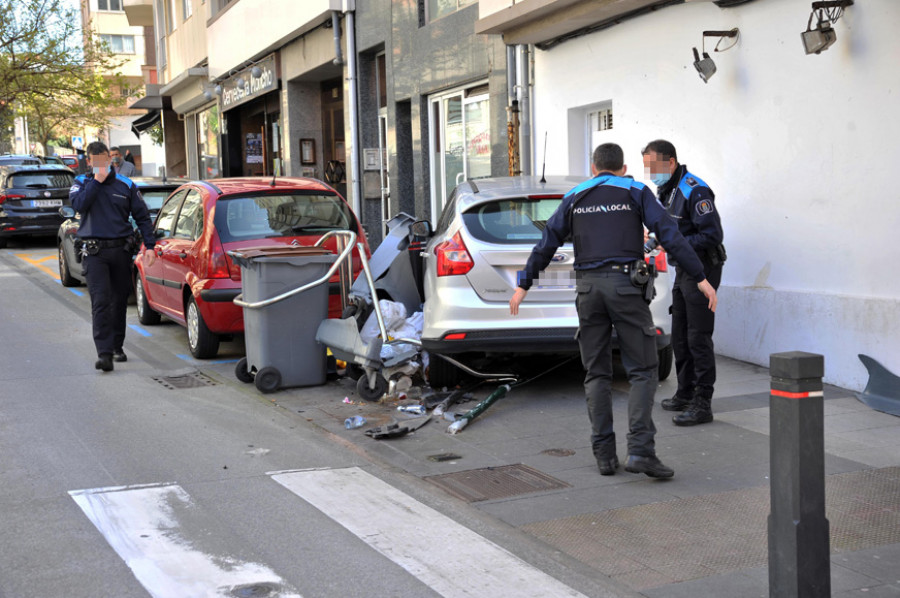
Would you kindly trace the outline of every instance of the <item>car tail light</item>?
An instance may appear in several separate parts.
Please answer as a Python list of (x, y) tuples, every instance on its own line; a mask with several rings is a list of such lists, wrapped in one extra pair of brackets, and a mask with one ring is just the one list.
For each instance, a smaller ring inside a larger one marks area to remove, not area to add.
[(20, 195), (0, 193), (0, 204), (2, 204), (8, 199), (12, 200), (13, 199), (25, 199), (25, 195)]
[(212, 247), (207, 262), (207, 271), (206, 278), (213, 279), (230, 278), (231, 275), (227, 258), (222, 244), (217, 234), (212, 234)]
[[(664, 251), (660, 251), (657, 255), (653, 257), (655, 267), (657, 272), (667, 272), (667, 264), (666, 255)], [(651, 258), (648, 257), (644, 259), (649, 263)]]
[(437, 276), (444, 276), (463, 275), (469, 272), (474, 265), (473, 261), (463, 241), (459, 231), (450, 239), (443, 242), (436, 246), (434, 252), (437, 259)]
[(461, 340), (465, 339), (466, 335), (466, 333), (451, 333), (444, 336), (444, 340)]

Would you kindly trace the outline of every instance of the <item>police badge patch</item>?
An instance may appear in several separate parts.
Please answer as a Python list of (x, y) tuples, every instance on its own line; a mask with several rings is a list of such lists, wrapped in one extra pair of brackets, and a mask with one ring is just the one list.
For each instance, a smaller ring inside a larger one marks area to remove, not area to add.
[(699, 215), (703, 215), (711, 213), (714, 211), (714, 205), (712, 201), (707, 199), (705, 199), (696, 204), (696, 210)]
[(80, 186), (76, 183), (77, 184), (73, 184), (70, 188), (69, 193), (77, 192), (80, 188)]

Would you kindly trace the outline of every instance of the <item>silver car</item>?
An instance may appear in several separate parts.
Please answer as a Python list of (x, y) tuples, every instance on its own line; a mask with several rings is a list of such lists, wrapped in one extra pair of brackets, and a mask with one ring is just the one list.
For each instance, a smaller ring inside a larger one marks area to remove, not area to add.
[[(472, 354), (570, 353), (579, 351), (575, 335), (578, 324), (575, 302), (574, 250), (570, 242), (560, 247), (552, 261), (529, 291), (516, 317), (510, 316), (508, 303), (518, 283), (518, 277), (535, 245), (541, 238), (543, 228), (567, 192), (586, 179), (582, 177), (549, 177), (543, 183), (535, 176), (484, 179), (462, 182), (452, 193), (424, 250), (424, 324), (422, 338), (423, 348), (431, 353), (449, 355), (463, 363)], [(657, 294), (650, 307), (658, 331), (659, 378), (666, 379), (672, 368), (671, 319), (668, 310), (671, 300), (671, 287), (664, 252), (654, 257), (659, 273), (655, 285)], [(429, 381), (433, 387), (454, 386), (463, 372), (445, 360), (435, 357), (430, 360)]]

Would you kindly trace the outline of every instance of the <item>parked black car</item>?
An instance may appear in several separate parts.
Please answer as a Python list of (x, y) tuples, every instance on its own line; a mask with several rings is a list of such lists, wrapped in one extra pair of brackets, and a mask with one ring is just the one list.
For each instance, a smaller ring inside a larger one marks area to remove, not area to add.
[(27, 235), (36, 236), (44, 235), (53, 236), (63, 219), (58, 212), (61, 207), (70, 205), (69, 198), (69, 189), (73, 185), (75, 175), (68, 167), (50, 164), (26, 165), (5, 165), (0, 159), (0, 248), (6, 247), (10, 237)]
[(40, 165), (45, 163), (41, 158), (31, 155), (2, 154), (0, 157), (0, 166), (32, 165)]
[[(58, 226), (57, 237), (59, 273), (61, 282), (66, 287), (76, 286), (86, 282), (82, 269), (82, 243), (76, 236), (80, 223), (80, 217), (70, 205), (59, 209), (59, 214), (66, 219)], [(155, 178), (134, 177), (130, 179), (135, 182), (139, 188), (142, 196), (147, 205), (151, 215), (154, 220), (164, 201), (183, 181), (179, 182)], [(140, 243), (135, 243), (135, 250), (140, 249)], [(135, 228), (135, 233), (139, 238), (140, 233)]]

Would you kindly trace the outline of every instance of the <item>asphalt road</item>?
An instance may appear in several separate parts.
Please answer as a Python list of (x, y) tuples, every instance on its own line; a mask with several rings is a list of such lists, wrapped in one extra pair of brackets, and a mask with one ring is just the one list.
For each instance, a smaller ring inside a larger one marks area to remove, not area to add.
[[(570, 569), (547, 549), (513, 529), (342, 443), (309, 424), (301, 415), (278, 406), (253, 390), (189, 357), (184, 329), (173, 323), (141, 328), (131, 306), (125, 350), (130, 360), (106, 375), (94, 369), (89, 297), (84, 287), (65, 289), (56, 278), (56, 252), (52, 239), (16, 244), (0, 252), (0, 531), (0, 598), (107, 596), (323, 596), (611, 596), (603, 584)], [(224, 344), (216, 363), (231, 363), (244, 354), (241, 340)], [(172, 383), (189, 379), (198, 385), (177, 389)]]

